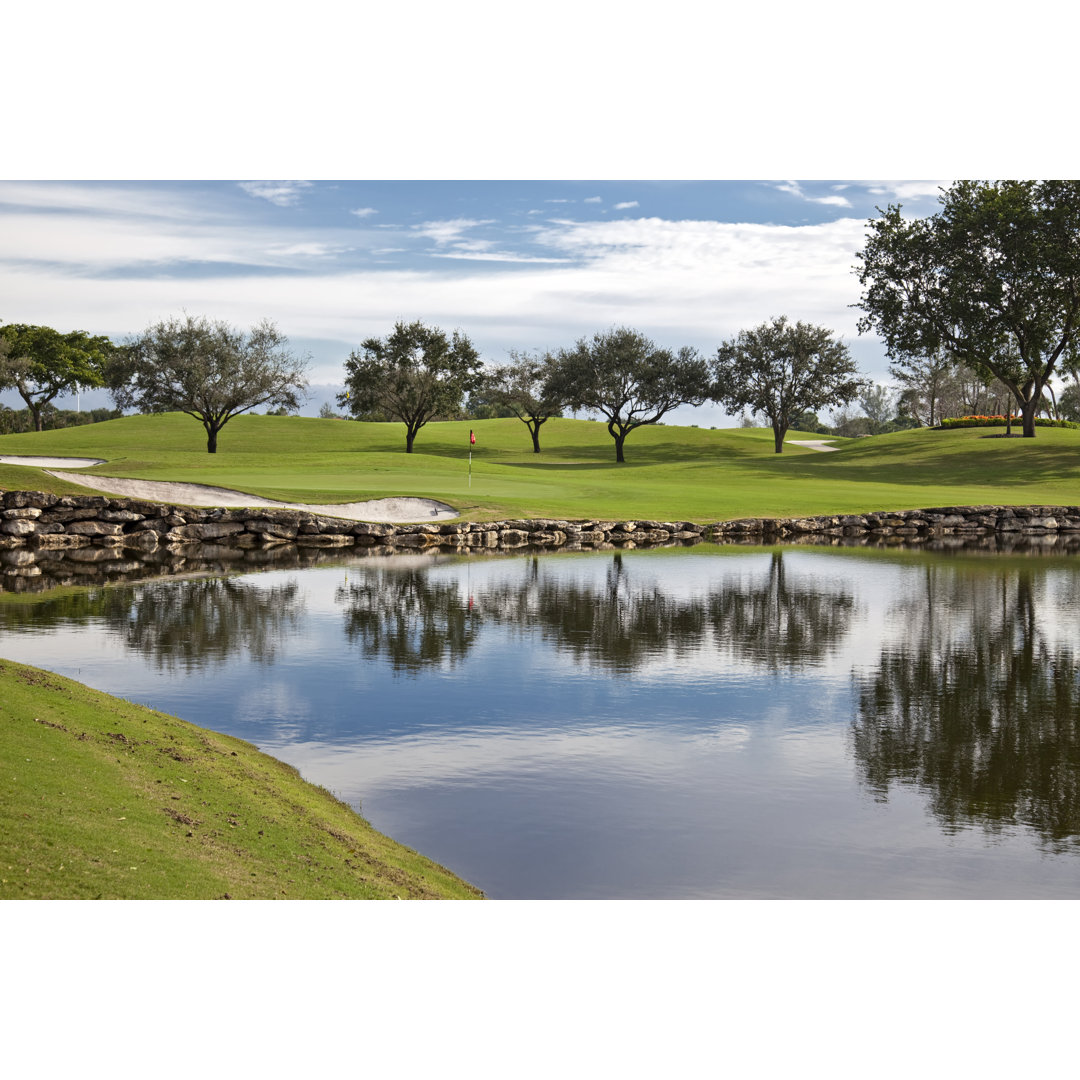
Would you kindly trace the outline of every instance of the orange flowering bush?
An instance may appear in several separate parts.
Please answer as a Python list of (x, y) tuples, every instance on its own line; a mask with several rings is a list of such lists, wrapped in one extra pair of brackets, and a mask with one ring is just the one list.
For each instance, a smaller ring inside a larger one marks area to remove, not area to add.
[[(940, 426), (944, 428), (990, 427), (1005, 426), (1007, 418), (1003, 415), (971, 415), (962, 417), (942, 419)], [(1047, 426), (1069, 428), (1078, 428), (1080, 425), (1068, 421), (1054, 420), (1039, 417), (1035, 419), (1035, 426)], [(1012, 419), (1014, 424), (1019, 424), (1022, 418), (1013, 414)]]

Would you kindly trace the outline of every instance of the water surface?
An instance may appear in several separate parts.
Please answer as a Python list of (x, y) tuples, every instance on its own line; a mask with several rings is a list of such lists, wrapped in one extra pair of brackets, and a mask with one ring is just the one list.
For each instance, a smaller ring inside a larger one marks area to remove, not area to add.
[(971, 558), (831, 550), (722, 548), (508, 557), (394, 556), (305, 569), (76, 589), (30, 598), (0, 597), (0, 655), (41, 666), (255, 743), (353, 804), (380, 830), (446, 865), (494, 897), (535, 898), (885, 898), (1076, 897), (1080, 892), (1080, 562), (1066, 558)]

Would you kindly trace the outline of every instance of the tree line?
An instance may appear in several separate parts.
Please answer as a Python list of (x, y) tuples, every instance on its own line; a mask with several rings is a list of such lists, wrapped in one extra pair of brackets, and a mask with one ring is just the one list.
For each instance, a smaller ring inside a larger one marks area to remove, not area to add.
[[(586, 410), (603, 417), (622, 463), (626, 438), (641, 425), (657, 423), (675, 407), (714, 401), (730, 412), (764, 416), (779, 454), (788, 429), (813, 430), (817, 412), (860, 400), (872, 424), (934, 423), (950, 393), (978, 405), (1001, 402), (1005, 416), (1018, 409), (1024, 436), (1035, 437), (1035, 417), (1050, 395), (1055, 413), (1080, 408), (1080, 181), (960, 181), (941, 193), (939, 212), (927, 218), (905, 219), (900, 205), (889, 205), (870, 221), (855, 271), (861, 286), (859, 332), (879, 334), (902, 392), (892, 421), (877, 415), (894, 404), (858, 374), (847, 346), (828, 329), (780, 316), (738, 333), (707, 359), (692, 348), (664, 349), (630, 327), (618, 327), (583, 338), (570, 347), (534, 354), (511, 352), (509, 363), (487, 370), (466, 334), (400, 321), (385, 338), (369, 338), (345, 360), (345, 389), (336, 402), (355, 419), (404, 422), (407, 452), (412, 452), (417, 431), (434, 418), (455, 414), (465, 399), (517, 416), (528, 428), (535, 452), (540, 452), (540, 428), (565, 410)], [(22, 324), (0, 325), (0, 389), (17, 388), (39, 431), (55, 397), (78, 387), (108, 386), (118, 408), (147, 412), (182, 411), (202, 422), (211, 454), (228, 419), (261, 406), (293, 411), (305, 396), (307, 359), (295, 355), (273, 323), (266, 319), (248, 331), (187, 314), (160, 322), (120, 346), (102, 337)], [(1076, 384), (1054, 401), (1051, 379), (1070, 373)]]
[[(638, 331), (623, 326), (582, 338), (573, 346), (541, 354), (511, 353), (511, 362), (486, 371), (477, 349), (463, 332), (398, 321), (390, 335), (365, 340), (345, 361), (345, 389), (336, 401), (356, 420), (403, 422), (408, 453), (412, 453), (417, 432), (429, 421), (457, 413), (467, 395), (476, 395), (525, 422), (538, 454), (542, 424), (568, 409), (600, 413), (614, 442), (616, 462), (625, 462), (624, 441), (638, 427), (657, 423), (677, 406), (717, 401), (729, 408), (749, 407), (766, 415), (774, 427), (777, 453), (797, 411), (851, 401), (863, 384), (846, 347), (829, 330), (780, 317), (723, 345), (710, 362), (691, 347), (662, 348)], [(266, 319), (245, 333), (225, 323), (186, 315), (162, 321), (121, 345), (80, 332), (62, 334), (50, 328), (14, 324), (0, 327), (0, 388), (16, 386), (41, 431), (49, 403), (62, 392), (79, 387), (107, 386), (118, 409), (152, 413), (182, 411), (204, 424), (208, 453), (216, 453), (219, 432), (232, 417), (260, 406), (298, 409), (305, 392), (307, 359), (294, 355), (285, 337)]]

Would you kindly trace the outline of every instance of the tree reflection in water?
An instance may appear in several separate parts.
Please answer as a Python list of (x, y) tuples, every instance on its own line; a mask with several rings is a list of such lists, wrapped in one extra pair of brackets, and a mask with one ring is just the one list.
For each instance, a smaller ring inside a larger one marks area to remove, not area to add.
[(288, 636), (287, 631), (297, 626), (304, 612), (303, 594), (296, 580), (267, 587), (236, 578), (208, 578), (180, 581), (163, 581), (145, 585), (97, 587), (59, 595), (30, 605), (13, 604), (0, 607), (0, 630), (32, 625), (35, 631), (74, 625), (91, 625), (116, 634), (130, 650), (151, 659), (159, 670), (194, 672), (244, 653), (261, 662), (272, 662)]
[(497, 626), (521, 634), (536, 633), (576, 661), (628, 675), (652, 656), (683, 657), (707, 648), (770, 672), (815, 662), (832, 653), (847, 634), (857, 603), (848, 589), (791, 582), (785, 573), (783, 553), (774, 552), (766, 572), (745, 572), (682, 597), (666, 592), (659, 583), (634, 578), (623, 555), (616, 553), (607, 567), (603, 584), (563, 575), (563, 565), (535, 557), (524, 563), (521, 575), (478, 587), (475, 597), (464, 597), (458, 583), (432, 578), (426, 565), (359, 567), (360, 579), (338, 588), (337, 599), (345, 605), (346, 634), (370, 655), (386, 657), (396, 671), (419, 672), (423, 667), (459, 663), (477, 642), (484, 626)]
[(772, 672), (819, 664), (833, 653), (847, 635), (858, 606), (852, 593), (846, 589), (812, 584), (804, 579), (792, 582), (785, 572), (783, 552), (773, 552), (768, 575), (764, 581), (740, 582), (711, 595), (708, 600), (709, 622), (718, 643), (754, 666)]
[(480, 619), (470, 609), (469, 599), (463, 599), (457, 583), (431, 579), (428, 566), (395, 566), (359, 567), (349, 582), (336, 588), (335, 600), (345, 605), (345, 634), (348, 641), (360, 644), (366, 655), (386, 658), (396, 672), (417, 673), (425, 667), (455, 665), (463, 660), (478, 638)]
[(1059, 641), (1040, 617), (1052, 619), (1055, 607), (1047, 597), (1047, 577), (1032, 570), (969, 573), (934, 565), (926, 567), (924, 594), (898, 604), (895, 612), (908, 627), (907, 641), (884, 649), (876, 672), (857, 677), (858, 711), (853, 726), (853, 749), (865, 783), (879, 800), (886, 800), (893, 784), (914, 785), (928, 796), (933, 813), (948, 830), (976, 823), (992, 834), (1017, 824), (1031, 828), (1054, 849), (1080, 844), (1080, 688), (1076, 646)]

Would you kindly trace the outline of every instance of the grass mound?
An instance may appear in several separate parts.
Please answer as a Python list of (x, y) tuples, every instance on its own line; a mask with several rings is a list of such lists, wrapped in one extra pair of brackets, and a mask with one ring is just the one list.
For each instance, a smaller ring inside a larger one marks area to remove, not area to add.
[(244, 741), (210, 732), (165, 714), (117, 699), (56, 675), (0, 659), (0, 769), (0, 898), (54, 899), (373, 898), (476, 898), (482, 894), (442, 867), (383, 836), (331, 793), (304, 782), (294, 768), (263, 754)]

